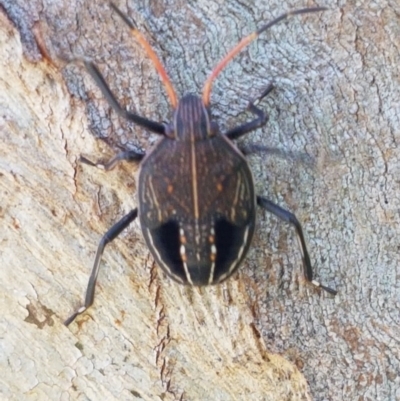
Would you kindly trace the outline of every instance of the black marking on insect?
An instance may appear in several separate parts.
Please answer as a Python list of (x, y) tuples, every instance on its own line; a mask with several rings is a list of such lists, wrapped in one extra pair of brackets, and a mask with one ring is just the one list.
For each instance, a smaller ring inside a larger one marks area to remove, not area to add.
[(84, 305), (65, 321), (66, 326), (93, 304), (95, 288), (101, 259), (105, 246), (114, 239), (138, 216), (146, 243), (157, 264), (172, 278), (181, 283), (199, 286), (219, 283), (232, 275), (244, 259), (251, 243), (255, 227), (256, 204), (294, 226), (301, 248), (305, 280), (335, 296), (336, 291), (313, 280), (312, 268), (301, 225), (295, 216), (267, 199), (255, 195), (252, 175), (245, 157), (235, 146), (232, 141), (266, 124), (268, 117), (266, 113), (255, 105), (274, 89), (270, 84), (259, 97), (249, 102), (248, 109), (257, 118), (230, 130), (224, 134), (220, 133), (216, 124), (210, 118), (210, 95), (213, 81), (232, 58), (262, 33), (273, 25), (293, 15), (323, 11), (324, 7), (309, 8), (292, 11), (280, 16), (240, 41), (217, 65), (204, 85), (202, 98), (194, 95), (186, 95), (179, 100), (163, 67), (150, 45), (132, 22), (111, 2), (111, 7), (130, 28), (132, 33), (145, 50), (153, 62), (164, 84), (174, 112), (172, 124), (161, 124), (141, 117), (122, 108), (108, 87), (97, 67), (91, 62), (83, 61), (88, 71), (113, 109), (120, 115), (163, 137), (146, 155), (130, 150), (121, 152), (106, 164), (94, 163), (82, 158), (83, 162), (110, 170), (121, 160), (141, 162), (138, 183), (138, 207), (130, 212), (112, 227), (101, 239), (87, 288)]

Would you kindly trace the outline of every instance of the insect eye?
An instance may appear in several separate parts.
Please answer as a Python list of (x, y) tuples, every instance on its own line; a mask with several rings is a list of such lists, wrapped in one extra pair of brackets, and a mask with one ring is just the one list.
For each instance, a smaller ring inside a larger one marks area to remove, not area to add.
[(217, 123), (213, 121), (211, 121), (210, 124), (210, 134), (209, 136), (211, 137), (216, 135), (219, 131), (219, 127)]
[(166, 137), (173, 139), (175, 138), (175, 134), (174, 127), (172, 124), (164, 124), (164, 126), (165, 132), (164, 132)]

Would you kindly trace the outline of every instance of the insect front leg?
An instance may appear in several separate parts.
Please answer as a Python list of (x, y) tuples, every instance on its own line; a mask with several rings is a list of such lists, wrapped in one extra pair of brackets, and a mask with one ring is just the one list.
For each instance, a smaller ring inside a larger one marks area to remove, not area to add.
[(165, 126), (161, 124), (127, 111), (121, 106), (111, 91), (102, 75), (99, 70), (94, 63), (86, 60), (82, 60), (88, 72), (96, 83), (99, 88), (111, 107), (120, 115), (128, 120), (133, 122), (145, 128), (154, 133), (164, 135), (165, 133)]
[(295, 228), (300, 247), (302, 253), (303, 265), (304, 276), (306, 280), (315, 286), (321, 288), (331, 294), (336, 296), (337, 291), (326, 286), (320, 283), (313, 279), (313, 273), (309, 255), (307, 249), (301, 225), (298, 220), (294, 214), (284, 209), (267, 199), (263, 197), (257, 196), (257, 204), (261, 207), (270, 212), (282, 220), (290, 224)]
[(258, 117), (253, 120), (243, 124), (230, 130), (225, 134), (230, 140), (237, 139), (245, 134), (254, 130), (261, 127), (267, 123), (268, 119), (268, 114), (256, 106), (257, 102), (258, 103), (271, 92), (274, 88), (272, 84), (269, 84), (259, 97), (250, 101), (247, 108), (249, 111)]
[(77, 311), (70, 316), (66, 321), (65, 319), (64, 325), (68, 326), (78, 315), (86, 311), (94, 302), (95, 288), (101, 260), (104, 250), (107, 244), (114, 240), (125, 228), (137, 218), (138, 213), (138, 209), (136, 208), (123, 217), (123, 218), (110, 228), (102, 238), (100, 242), (96, 253), (95, 260), (89, 280), (86, 292), (84, 305), (77, 309)]

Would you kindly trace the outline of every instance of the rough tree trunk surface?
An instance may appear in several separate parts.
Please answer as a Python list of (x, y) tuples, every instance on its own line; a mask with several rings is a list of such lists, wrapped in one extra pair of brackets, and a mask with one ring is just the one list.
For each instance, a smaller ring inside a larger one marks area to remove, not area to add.
[[(147, 150), (158, 138), (116, 116), (81, 64), (64, 64), (58, 57), (86, 56), (95, 60), (122, 105), (156, 121), (167, 121), (172, 117), (168, 99), (152, 64), (105, 1), (54, 1), (0, 0), (0, 341), (0, 400), (9, 400), (361, 400), (400, 400), (400, 230), (399, 226), (400, 128), (400, 6), (398, 1), (325, 2), (330, 11), (295, 17), (270, 29), (236, 58), (216, 81), (212, 94), (212, 112), (222, 131), (250, 118), (244, 111), (248, 100), (273, 81), (275, 91), (260, 105), (271, 115), (267, 125), (239, 141), (286, 150), (284, 159), (260, 153), (249, 157), (258, 192), (297, 214), (305, 231), (317, 279), (339, 290), (336, 298), (309, 287), (303, 279), (300, 253), (292, 228), (259, 210), (257, 232), (250, 252), (239, 273), (222, 285), (199, 289), (180, 286), (164, 276), (147, 251), (137, 221), (105, 251), (94, 306), (67, 328), (62, 323), (82, 301), (99, 238), (114, 222), (137, 205), (135, 195), (137, 166), (125, 163), (107, 173), (78, 162), (82, 154), (93, 160), (110, 158), (120, 145)], [(199, 92), (211, 69), (240, 38), (288, 9), (316, 5), (312, 2), (250, 1), (134, 1), (116, 2), (136, 22), (164, 62), (178, 93)], [(108, 145), (98, 137), (108, 138)]]

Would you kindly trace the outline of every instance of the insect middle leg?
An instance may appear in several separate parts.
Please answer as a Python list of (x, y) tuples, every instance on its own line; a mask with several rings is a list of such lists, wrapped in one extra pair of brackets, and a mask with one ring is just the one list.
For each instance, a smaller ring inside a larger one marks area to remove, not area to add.
[(108, 171), (112, 169), (121, 161), (136, 162), (140, 162), (146, 155), (133, 150), (126, 150), (128, 151), (123, 151), (119, 153), (109, 160), (108, 162), (104, 163), (99, 161), (97, 162), (93, 162), (86, 158), (82, 156), (80, 157), (80, 161), (85, 164), (87, 164)]
[(331, 294), (336, 296), (337, 291), (326, 286), (313, 279), (313, 273), (309, 255), (306, 245), (304, 236), (300, 222), (298, 220), (294, 214), (282, 208), (276, 204), (269, 200), (263, 197), (257, 196), (257, 204), (264, 209), (270, 212), (282, 220), (294, 226), (297, 236), (302, 254), (303, 264), (303, 270), (305, 279), (313, 285), (321, 288)]
[(107, 244), (114, 240), (125, 228), (137, 218), (138, 213), (138, 209), (136, 207), (126, 215), (108, 230), (104, 235), (99, 243), (95, 258), (95, 260), (89, 280), (86, 292), (84, 305), (77, 309), (69, 318), (65, 320), (64, 325), (68, 326), (78, 315), (86, 311), (94, 302), (95, 288), (101, 260), (105, 248)]

